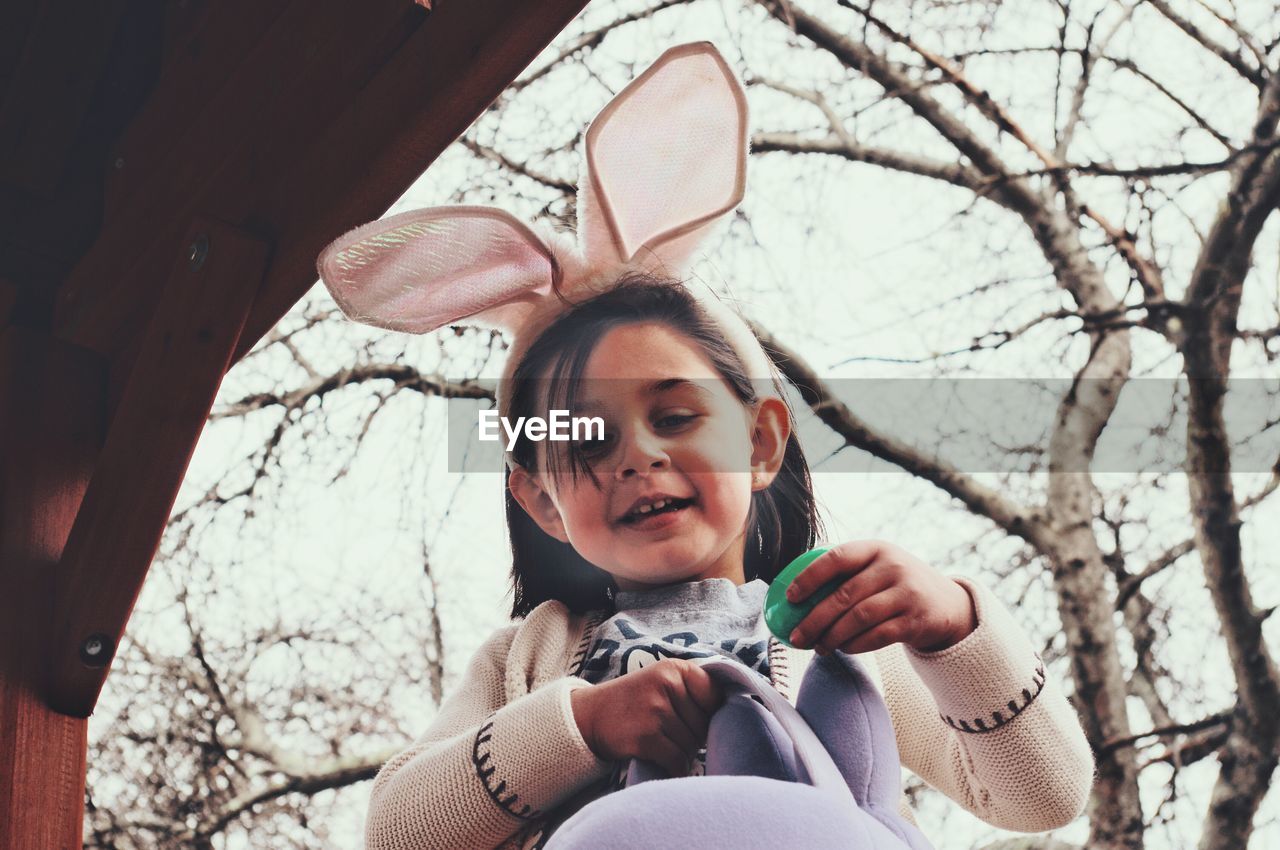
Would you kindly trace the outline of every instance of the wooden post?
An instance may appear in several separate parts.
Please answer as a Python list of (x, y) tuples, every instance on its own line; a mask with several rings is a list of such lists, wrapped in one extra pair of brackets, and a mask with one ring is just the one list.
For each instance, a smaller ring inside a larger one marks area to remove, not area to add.
[(159, 542), (189, 462), (264, 275), (269, 251), (264, 243), (224, 223), (198, 217), (175, 248), (174, 267), (143, 336), (110, 424), (107, 437), (64, 550), (54, 624), (49, 699), (52, 706), (69, 715), (87, 717), (92, 711)]
[(0, 327), (0, 848), (7, 850), (77, 850), (82, 846), (85, 776), (86, 720), (55, 712), (45, 701), (59, 560), (90, 477), (102, 441), (107, 365), (97, 356), (40, 332)]

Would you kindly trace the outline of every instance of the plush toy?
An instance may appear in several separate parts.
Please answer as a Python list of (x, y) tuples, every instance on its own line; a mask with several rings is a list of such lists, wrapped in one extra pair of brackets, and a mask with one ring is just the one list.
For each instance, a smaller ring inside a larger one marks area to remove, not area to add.
[(625, 788), (589, 803), (558, 827), (545, 846), (547, 850), (583, 850), (605, 846), (622, 850), (685, 846), (775, 848), (815, 850), (932, 850), (924, 835), (898, 813), (901, 773), (892, 724), (882, 699), (857, 659), (839, 651), (814, 659), (804, 675), (794, 708), (765, 678), (734, 659), (718, 657), (699, 660), (724, 688), (725, 701), (710, 720), (706, 745), (706, 775), (670, 779), (657, 764), (632, 759)]

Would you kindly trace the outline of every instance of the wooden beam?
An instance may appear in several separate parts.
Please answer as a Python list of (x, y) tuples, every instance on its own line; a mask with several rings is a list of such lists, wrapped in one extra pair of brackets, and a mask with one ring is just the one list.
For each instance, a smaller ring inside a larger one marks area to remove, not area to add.
[[(170, 263), (169, 251), (192, 216), (202, 214), (261, 233), (273, 234), (277, 224), (251, 214), (264, 183), (269, 183), (343, 105), (370, 54), (376, 55), (388, 33), (404, 25), (406, 12), (421, 21), (424, 11), (401, 0), (332, 4), (319, 15), (314, 3), (292, 0), (279, 16), (259, 23), (264, 28), (238, 62), (225, 67), (200, 97), (169, 101), (167, 93), (185, 82), (185, 74), (170, 82), (135, 122), (153, 129), (145, 136), (130, 136), (131, 146), (118, 149), (131, 190), (116, 196), (106, 213), (100, 237), (59, 289), (54, 328), (61, 337), (112, 355), (139, 333), (147, 309), (157, 301)], [(220, 45), (208, 44), (203, 48), (218, 58)]]
[[(162, 41), (161, 82), (154, 95), (164, 91), (182, 76), (188, 78), (181, 85), (198, 96), (200, 89), (214, 83), (207, 73), (195, 70), (197, 66), (220, 70), (223, 75), (243, 56), (243, 51), (237, 49), (237, 43), (250, 46), (257, 41), (265, 30), (264, 20), (274, 19), (291, 0), (180, 0), (167, 3), (164, 12), (164, 32)], [(225, 27), (233, 25), (237, 19), (243, 23), (243, 33), (227, 33)], [(217, 52), (208, 50), (209, 45), (217, 45)]]
[(143, 337), (62, 558), (57, 609), (54, 619), (50, 704), (62, 713), (83, 717), (91, 713), (162, 534), (188, 464), (264, 274), (269, 250), (262, 241), (216, 220), (198, 218), (173, 245), (176, 263)]
[[(58, 335), (96, 350), (115, 353), (138, 328), (138, 306), (157, 297), (152, 287), (162, 279), (172, 217), (196, 208), (272, 237), (279, 250), (236, 352), (241, 357), (316, 280), (314, 260), (324, 245), (351, 227), (380, 216), (585, 5), (587, 0), (552, 0), (537, 4), (492, 0), (438, 4), (433, 12), (401, 0), (371, 0), (316, 16), (314, 4), (291, 3), (226, 84), (188, 126), (172, 133), (127, 179), (139, 181), (139, 189), (122, 194), (99, 240), (60, 291), (56, 322)], [(172, 126), (146, 115), (156, 128)]]
[(19, 186), (35, 196), (50, 197), (56, 187), (100, 79), (125, 5), (124, 0), (105, 0), (86, 4), (44, 1), (35, 8), (24, 45), (6, 91), (0, 93), (0, 182)]
[(103, 392), (107, 368), (101, 358), (37, 332), (11, 326), (0, 330), (0, 847), (10, 850), (81, 847), (85, 781), (86, 720), (54, 712), (45, 701), (59, 559), (88, 482), (102, 439)]
[(26, 43), (30, 29), (38, 11), (39, 0), (11, 0), (0, 5), (0, 81), (8, 81), (12, 79), (15, 71), (22, 58), (23, 48)]
[(11, 314), (17, 300), (17, 296), (18, 292), (16, 284), (0, 276), (0, 328), (4, 328), (9, 323)]
[(265, 40), (279, 37), (274, 25), (289, 6), (297, 6), (296, 0), (193, 0), (180, 4), (170, 3), (166, 11), (164, 53), (160, 78), (143, 111), (125, 128), (108, 159), (109, 165), (105, 180), (104, 217), (112, 219), (137, 190), (155, 191), (154, 172), (176, 153), (174, 144), (214, 103), (238, 67), (251, 60), (253, 50), (270, 50), (262, 45)]

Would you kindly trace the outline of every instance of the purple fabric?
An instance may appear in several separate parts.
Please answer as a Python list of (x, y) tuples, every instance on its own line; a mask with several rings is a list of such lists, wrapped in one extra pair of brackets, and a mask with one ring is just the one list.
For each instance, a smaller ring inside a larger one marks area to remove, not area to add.
[(706, 775), (751, 775), (790, 782), (802, 781), (802, 771), (797, 767), (795, 754), (781, 725), (759, 702), (741, 692), (729, 696), (713, 718), (708, 730), (706, 761)]
[(802, 780), (790, 739), (766, 708), (742, 691), (731, 691), (709, 724), (705, 776), (668, 778), (652, 763), (634, 760), (627, 787), (588, 803), (555, 831), (546, 850), (581, 850), (604, 847), (619, 850), (689, 846), (831, 850), (933, 850), (922, 834), (897, 814), (900, 776), (899, 759), (887, 709), (858, 660), (840, 651), (815, 658), (804, 675), (795, 706), (832, 757), (857, 801), (851, 806), (848, 796), (818, 789)]
[(931, 850), (931, 845), (919, 830), (897, 814), (901, 792), (901, 769), (894, 731), (887, 707), (862, 666), (854, 656), (838, 650), (828, 655), (817, 657), (807, 670), (796, 698), (797, 710), (817, 735), (842, 773), (860, 808), (899, 838), (902, 844), (885, 845), (894, 848), (904, 846), (914, 850)]

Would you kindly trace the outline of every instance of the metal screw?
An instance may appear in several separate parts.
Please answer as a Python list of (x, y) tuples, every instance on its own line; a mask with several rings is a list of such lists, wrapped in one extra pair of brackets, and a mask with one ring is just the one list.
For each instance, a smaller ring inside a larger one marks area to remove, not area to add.
[(80, 647), (80, 657), (83, 663), (90, 667), (104, 667), (111, 656), (112, 642), (106, 634), (96, 633), (85, 638)]
[(125, 161), (123, 157), (117, 157), (114, 162), (114, 167), (116, 170), (120, 170), (124, 169)]
[(198, 271), (203, 265), (208, 253), (209, 247), (209, 241), (207, 235), (202, 233), (197, 235), (190, 247), (188, 258), (190, 267), (192, 271)]

